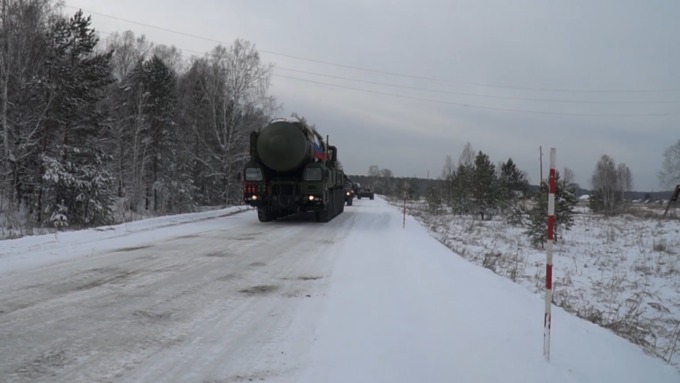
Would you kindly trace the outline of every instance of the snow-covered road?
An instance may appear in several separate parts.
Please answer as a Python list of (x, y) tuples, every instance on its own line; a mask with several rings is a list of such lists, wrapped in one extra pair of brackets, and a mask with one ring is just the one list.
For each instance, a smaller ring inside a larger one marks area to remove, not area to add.
[(452, 382), (679, 382), (680, 376), (673, 368), (645, 355), (639, 348), (591, 324), (554, 309), (553, 358), (549, 365), (542, 358), (542, 298), (492, 273), (462, 260), (428, 235), (427, 231), (408, 216), (404, 230), (400, 213), (381, 199), (357, 201), (329, 223), (320, 224), (307, 217), (261, 224), (253, 211), (232, 214), (234, 210), (161, 219), (97, 230), (0, 242), (0, 382)]
[[(0, 279), (0, 382), (96, 382), (115, 381), (138, 382), (197, 382), (212, 378), (235, 381), (293, 374), (300, 366), (298, 361), (312, 341), (314, 325), (333, 265), (355, 217), (349, 213), (322, 225), (309, 220), (296, 220), (261, 225), (252, 211), (182, 225), (130, 233), (105, 240), (120, 243), (115, 250), (88, 253), (82, 249), (84, 245), (73, 242), (62, 248), (56, 241), (40, 247), (46, 260), (12, 273), (1, 273)], [(80, 249), (83, 254), (57, 263), (49, 263), (49, 253), (68, 252), (70, 248)], [(28, 252), (25, 257), (37, 256)]]

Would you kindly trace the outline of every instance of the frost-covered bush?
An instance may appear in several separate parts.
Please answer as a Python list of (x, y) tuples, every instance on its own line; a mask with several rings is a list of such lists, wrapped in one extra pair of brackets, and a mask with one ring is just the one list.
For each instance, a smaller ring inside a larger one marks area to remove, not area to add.
[(45, 172), (42, 178), (44, 191), (43, 202), (44, 210), (52, 223), (53, 215), (64, 209), (68, 212), (68, 224), (73, 225), (88, 225), (107, 224), (111, 222), (113, 217), (112, 210), (114, 202), (114, 197), (111, 186), (112, 178), (109, 172), (102, 167), (107, 157), (97, 150), (81, 149), (62, 145), (58, 156), (43, 155), (42, 159)]
[(61, 203), (57, 205), (57, 210), (53, 212), (50, 218), (50, 221), (55, 228), (60, 229), (65, 228), (63, 227), (68, 227), (68, 216), (67, 218), (68, 208)]

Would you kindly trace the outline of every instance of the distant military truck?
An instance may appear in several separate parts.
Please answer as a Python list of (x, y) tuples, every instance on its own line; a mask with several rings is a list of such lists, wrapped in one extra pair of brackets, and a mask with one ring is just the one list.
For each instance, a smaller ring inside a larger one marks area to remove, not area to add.
[(360, 199), (363, 197), (364, 198), (370, 198), (372, 201), (374, 198), (374, 193), (371, 188), (367, 187), (363, 187), (361, 188), (360, 188), (357, 194), (357, 198)]

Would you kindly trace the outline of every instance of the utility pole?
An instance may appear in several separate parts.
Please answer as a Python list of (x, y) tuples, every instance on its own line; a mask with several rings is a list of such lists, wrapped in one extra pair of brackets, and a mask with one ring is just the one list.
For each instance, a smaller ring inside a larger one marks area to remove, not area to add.
[(543, 167), (542, 160), (543, 156), (542, 151), (542, 146), (539, 146), (539, 157), (540, 169), (539, 186), (539, 190), (540, 188), (542, 183)]

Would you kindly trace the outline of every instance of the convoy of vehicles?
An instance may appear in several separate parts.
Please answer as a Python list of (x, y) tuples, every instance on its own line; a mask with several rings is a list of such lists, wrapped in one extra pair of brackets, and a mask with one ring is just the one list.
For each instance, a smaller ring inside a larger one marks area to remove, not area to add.
[(355, 183), (351, 186), (353, 187), (354, 195), (359, 199), (364, 198), (368, 198), (372, 200), (374, 199), (374, 194), (373, 190), (369, 187), (365, 187), (363, 186), (359, 183)]

